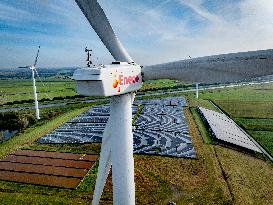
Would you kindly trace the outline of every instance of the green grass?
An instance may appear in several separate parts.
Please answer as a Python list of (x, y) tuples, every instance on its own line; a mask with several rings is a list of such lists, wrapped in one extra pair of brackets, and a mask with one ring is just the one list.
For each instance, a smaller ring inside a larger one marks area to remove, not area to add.
[(194, 107), (204, 107), (208, 109), (210, 109), (214, 111), (218, 112), (220, 111), (207, 100), (209, 99), (201, 99), (203, 98), (196, 99), (195, 93), (185, 93), (184, 96), (187, 100), (188, 104)]
[(84, 144), (45, 144), (33, 143), (22, 147), (22, 149), (23, 149), (39, 151), (61, 152), (70, 153), (89, 154), (99, 154), (100, 152), (100, 148), (101, 144), (100, 143)]
[(263, 99), (260, 99), (260, 101), (249, 101), (223, 100), (214, 100), (214, 102), (218, 105), (226, 112), (234, 118), (256, 118), (273, 119), (273, 100), (272, 102), (268, 101), (263, 101)]
[(212, 144), (213, 142), (213, 141), (210, 136), (198, 112), (197, 113), (197, 108), (192, 108), (190, 109), (196, 123), (205, 143), (208, 144)]
[[(33, 92), (32, 83), (31, 79), (27, 80), (18, 80), (12, 79), (14, 80), (0, 80), (0, 104), (3, 104), (9, 102), (25, 100), (29, 100), (33, 99)], [(42, 83), (36, 80), (36, 84), (38, 96), (38, 100), (40, 100), (44, 98), (47, 99), (57, 97), (73, 96), (77, 95), (75, 87), (75, 82), (71, 80), (53, 80), (55, 81), (50, 80), (46, 80), (44, 81), (45, 87), (43, 87)]]
[(228, 100), (249, 101), (257, 101), (255, 102), (264, 101), (272, 101), (273, 97), (273, 86), (272, 82), (267, 84), (242, 86), (238, 87), (221, 89), (214, 90), (200, 91), (200, 93), (199, 97), (203, 99), (224, 100)]
[(66, 194), (68, 195), (64, 195), (61, 197), (53, 195), (55, 194), (50, 195), (44, 194), (44, 195), (32, 193), (29, 194), (25, 193), (18, 193), (14, 192), (16, 193), (0, 193), (0, 200), (2, 204), (29, 204), (38, 205), (58, 204), (66, 204), (67, 201), (70, 201), (70, 204), (91, 204), (86, 202), (87, 201), (79, 197), (75, 197), (74, 195)]
[(247, 205), (252, 204), (273, 204), (273, 168), (272, 164), (264, 160), (258, 159), (250, 155), (241, 153), (232, 149), (224, 148), (220, 146), (215, 146), (215, 151), (220, 162), (223, 172), (226, 176), (226, 180), (233, 197), (233, 204)]
[[(33, 92), (32, 83), (31, 79), (15, 79), (11, 80), (0, 80), (0, 104), (4, 104), (8, 102), (27, 100), (33, 99)], [(38, 96), (38, 100), (51, 98), (58, 97), (75, 96), (77, 95), (76, 90), (75, 82), (72, 80), (59, 80), (45, 79), (44, 81), (45, 87), (43, 87), (42, 83), (37, 79), (36, 84)], [(149, 89), (171, 88), (181, 83), (182, 82), (171, 80), (159, 80), (157, 81), (148, 81), (144, 83), (140, 91), (151, 90)]]
[(249, 132), (254, 138), (256, 140), (262, 145), (264, 146), (262, 147), (265, 147), (268, 152), (273, 156), (273, 131), (249, 131)]
[(145, 81), (143, 85), (140, 90), (141, 91), (151, 90), (155, 89), (170, 88), (171, 88), (179, 84), (181, 84), (181, 82), (175, 80), (163, 79), (161, 80), (153, 80)]
[(235, 121), (241, 126), (245, 129), (251, 131), (262, 131), (260, 130), (267, 131), (273, 131), (273, 119), (266, 119), (248, 118), (235, 118)]

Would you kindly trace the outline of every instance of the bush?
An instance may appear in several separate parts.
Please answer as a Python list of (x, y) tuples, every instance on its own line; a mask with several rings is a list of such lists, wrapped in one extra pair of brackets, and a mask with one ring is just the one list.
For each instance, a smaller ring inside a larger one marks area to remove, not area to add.
[(36, 123), (36, 118), (35, 120), (34, 114), (25, 113), (13, 112), (8, 112), (4, 113), (0, 113), (0, 126), (2, 130), (23, 130), (29, 126), (30, 125), (32, 125)]

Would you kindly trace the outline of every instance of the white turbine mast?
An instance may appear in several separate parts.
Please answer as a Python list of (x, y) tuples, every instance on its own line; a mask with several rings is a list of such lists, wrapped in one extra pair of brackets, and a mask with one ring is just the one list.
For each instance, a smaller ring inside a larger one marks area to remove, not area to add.
[(250, 52), (195, 58), (163, 64), (141, 67), (135, 64), (115, 34), (102, 8), (96, 0), (75, 0), (81, 10), (101, 40), (117, 62), (115, 62), (110, 65), (100, 66), (96, 68), (92, 67), (88, 67), (76, 70), (73, 76), (76, 81), (78, 93), (87, 96), (112, 96), (110, 108), (110, 116), (103, 134), (100, 157), (98, 172), (92, 204), (95, 205), (99, 204), (100, 198), (112, 164), (113, 196), (113, 205), (135, 205), (135, 199), (134, 167), (133, 150), (132, 117), (132, 103), (134, 99), (134, 92), (141, 88), (142, 82), (142, 75), (145, 80), (156, 79), (176, 79), (188, 82), (217, 83), (232, 82), (265, 75), (273, 74), (273, 50)]
[(200, 84), (196, 83), (196, 99), (199, 99), (199, 85)]
[(20, 68), (29, 68), (31, 70), (32, 74), (33, 91), (35, 107), (35, 115), (36, 119), (40, 120), (40, 116), (38, 104), (38, 98), (36, 88), (35, 72), (36, 73), (38, 77), (39, 75), (36, 69), (36, 66), (38, 59), (39, 54), (40, 46), (38, 46), (38, 49), (35, 60), (33, 65), (29, 66), (19, 67)]

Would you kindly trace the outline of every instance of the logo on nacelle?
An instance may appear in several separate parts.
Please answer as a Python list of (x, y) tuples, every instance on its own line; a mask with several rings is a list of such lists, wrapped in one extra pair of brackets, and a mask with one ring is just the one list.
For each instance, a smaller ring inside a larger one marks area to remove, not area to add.
[(115, 78), (112, 85), (114, 89), (115, 88), (118, 88), (118, 92), (120, 92), (120, 86), (124, 85), (128, 85), (133, 84), (139, 82), (139, 78), (140, 79), (138, 75), (132, 76), (127, 76), (119, 75), (118, 78)]

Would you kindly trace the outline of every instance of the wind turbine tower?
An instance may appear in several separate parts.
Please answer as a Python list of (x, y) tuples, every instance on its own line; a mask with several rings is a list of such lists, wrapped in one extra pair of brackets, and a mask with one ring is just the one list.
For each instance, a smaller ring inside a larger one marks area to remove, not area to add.
[(199, 99), (199, 85), (200, 84), (196, 83), (196, 99)]
[(40, 119), (40, 116), (38, 104), (38, 98), (36, 88), (35, 72), (35, 69), (37, 69), (33, 66), (31, 66), (30, 68), (32, 72), (32, 76), (33, 88), (34, 99), (35, 107), (35, 113), (36, 119)]

